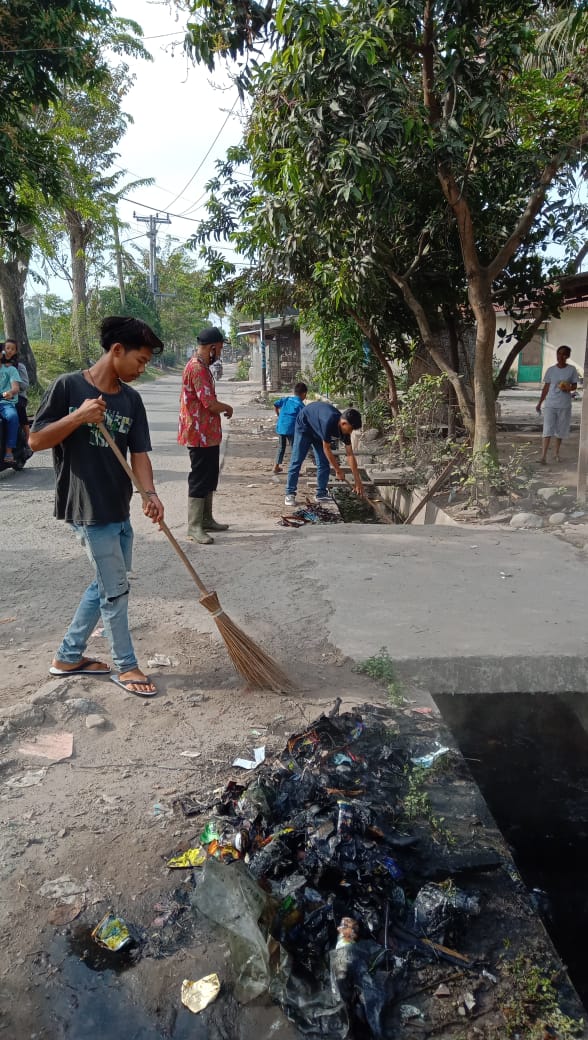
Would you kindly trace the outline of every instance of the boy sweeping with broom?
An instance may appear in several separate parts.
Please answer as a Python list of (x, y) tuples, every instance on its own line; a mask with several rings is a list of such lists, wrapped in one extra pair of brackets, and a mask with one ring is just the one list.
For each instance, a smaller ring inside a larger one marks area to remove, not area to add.
[(124, 455), (128, 449), (133, 472), (146, 492), (143, 511), (155, 524), (164, 518), (164, 508), (154, 488), (152, 468), (148, 453), (152, 449), (143, 400), (128, 384), (141, 375), (153, 355), (163, 352), (163, 344), (146, 323), (134, 318), (108, 317), (101, 324), (102, 357), (86, 370), (60, 376), (46, 392), (31, 429), (30, 444), (32, 451), (52, 449), (56, 479), (55, 516), (69, 523), (93, 565), (95, 578), (86, 590), (49, 670), (51, 675), (110, 675), (109, 666), (84, 655), (88, 640), (101, 616), (117, 673), (109, 677), (127, 692), (143, 697), (155, 696), (157, 689), (139, 667), (128, 628), (128, 572), (131, 568), (133, 533), (129, 517), (132, 484), (95, 424), (104, 423)]

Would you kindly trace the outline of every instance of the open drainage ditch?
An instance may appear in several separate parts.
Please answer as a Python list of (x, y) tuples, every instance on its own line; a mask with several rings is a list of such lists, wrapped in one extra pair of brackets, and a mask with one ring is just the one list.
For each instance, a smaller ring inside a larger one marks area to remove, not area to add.
[(372, 503), (370, 499), (364, 499), (354, 493), (351, 486), (342, 484), (331, 487), (331, 494), (345, 523), (382, 524), (403, 524), (403, 519), (395, 509), (381, 498), (376, 502)]
[(515, 862), (584, 1006), (588, 1008), (588, 886), (588, 736), (573, 705), (581, 712), (584, 695), (518, 694), (435, 695), (435, 700), (465, 759), (497, 824), (511, 848)]

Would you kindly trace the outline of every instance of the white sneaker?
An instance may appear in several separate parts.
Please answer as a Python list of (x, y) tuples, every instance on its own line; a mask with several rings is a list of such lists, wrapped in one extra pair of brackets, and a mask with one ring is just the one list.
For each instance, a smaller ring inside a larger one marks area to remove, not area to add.
[(286, 506), (294, 506), (296, 503), (296, 498), (295, 494), (289, 494), (285, 496), (285, 500), (284, 501)]
[(327, 503), (332, 500), (330, 495), (327, 493), (320, 494), (318, 492), (314, 497), (314, 503)]

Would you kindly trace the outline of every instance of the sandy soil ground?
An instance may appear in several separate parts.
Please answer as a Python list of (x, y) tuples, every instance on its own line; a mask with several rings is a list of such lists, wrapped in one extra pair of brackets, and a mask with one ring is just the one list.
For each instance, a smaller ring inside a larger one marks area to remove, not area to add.
[[(166, 858), (193, 839), (193, 822), (174, 811), (174, 799), (191, 791), (204, 801), (240, 774), (230, 764), (263, 743), (269, 756), (341, 696), (342, 711), (362, 702), (385, 703), (386, 695), (323, 639), (320, 590), (305, 569), (304, 542), (295, 532), (276, 526), (283, 507), (284, 478), (271, 476), (275, 446), (272, 413), (255, 402), (250, 386), (221, 381), (218, 396), (236, 405), (215, 510), (232, 528), (207, 548), (185, 542), (187, 457), (175, 443), (179, 378), (169, 376), (143, 387), (154, 441), (153, 463), (168, 522), (206, 583), (216, 588), (226, 611), (291, 673), (298, 692), (286, 695), (244, 691), (210, 617), (198, 603), (198, 591), (161, 534), (143, 519), (137, 498), (133, 503), (136, 549), (131, 582), (131, 625), (141, 664), (156, 680), (160, 696), (148, 702), (126, 694), (107, 680), (84, 677), (52, 680), (47, 673), (50, 660), (89, 577), (88, 567), (65, 526), (52, 519), (53, 474), (48, 456), (34, 457), (23, 472), (0, 479), (4, 537), (0, 555), (2, 579), (0, 594), (0, 814), (4, 836), (0, 852), (0, 981), (4, 994), (0, 1015), (0, 1030), (13, 1039), (110, 1036), (124, 1021), (129, 1037), (187, 1036), (168, 1003), (183, 977), (197, 978), (226, 965), (227, 952), (201, 931), (181, 941), (166, 960), (142, 960), (135, 993), (137, 1005), (159, 1017), (157, 1030), (118, 1011), (117, 980), (104, 992), (98, 971), (93, 1002), (71, 966), (72, 941), (66, 946), (62, 929), (82, 910), (96, 918), (110, 908), (127, 919), (156, 920), (171, 888)], [(294, 1037), (298, 1035), (274, 1006), (229, 1012), (210, 1037)], [(73, 754), (57, 764), (21, 750), (27, 741), (64, 732), (73, 735)], [(88, 650), (108, 661), (108, 646), (96, 635)], [(78, 960), (87, 957), (85, 932), (78, 935)], [(149, 665), (158, 654), (170, 660), (170, 665)], [(189, 1036), (206, 1036), (199, 1028), (191, 1019)]]
[[(133, 502), (135, 545), (130, 611), (133, 636), (142, 666), (156, 679), (160, 695), (151, 702), (128, 695), (107, 680), (84, 677), (52, 680), (47, 673), (50, 659), (89, 579), (88, 565), (65, 526), (52, 518), (53, 482), (50, 454), (35, 456), (21, 473), (5, 475), (0, 484), (4, 530), (19, 532), (1, 550), (0, 671), (0, 807), (4, 837), (0, 854), (2, 932), (9, 937), (0, 954), (0, 976), (12, 1003), (4, 1025), (12, 1037), (31, 1036), (45, 989), (36, 976), (35, 959), (46, 947), (53, 930), (47, 918), (63, 898), (39, 895), (44, 882), (66, 876), (78, 882), (81, 903), (112, 906), (119, 913), (133, 915), (134, 905), (148, 890), (156, 904), (159, 889), (170, 890), (165, 855), (182, 846), (193, 827), (173, 814), (173, 798), (185, 791), (212, 792), (235, 775), (230, 762), (263, 743), (268, 755), (343, 694), (345, 706), (381, 696), (370, 681), (356, 675), (335, 649), (325, 645), (319, 624), (320, 604), (306, 599), (304, 565), (293, 532), (276, 527), (283, 505), (283, 482), (272, 477), (274, 438), (272, 412), (255, 404), (250, 386), (221, 382), (218, 395), (236, 405), (216, 506), (218, 516), (232, 526), (205, 550), (185, 541), (188, 456), (175, 443), (179, 379), (169, 377), (143, 387), (154, 441), (153, 463), (168, 522), (206, 583), (216, 587), (223, 605), (240, 626), (292, 673), (299, 691), (295, 696), (243, 691), (211, 618), (198, 603), (198, 591), (163, 536), (142, 517), (137, 496)], [(28, 739), (64, 731), (73, 734), (73, 757), (56, 764), (18, 751)], [(272, 558), (282, 553), (292, 554), (291, 585), (271, 587)], [(301, 602), (295, 625), (280, 607), (283, 597)], [(108, 661), (106, 641), (96, 636), (88, 651)], [(172, 660), (171, 666), (148, 666), (157, 654)], [(92, 715), (104, 721), (89, 729)], [(164, 970), (155, 987), (166, 985)], [(35, 786), (19, 786), (37, 778)]]

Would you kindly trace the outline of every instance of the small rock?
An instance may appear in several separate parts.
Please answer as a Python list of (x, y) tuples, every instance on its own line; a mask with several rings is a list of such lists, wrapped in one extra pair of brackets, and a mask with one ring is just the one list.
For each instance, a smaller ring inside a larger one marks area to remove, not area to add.
[(549, 487), (546, 487), (537, 489), (536, 493), (538, 497), (542, 499), (544, 502), (548, 502), (557, 497), (559, 493), (557, 488)]
[(356, 443), (357, 445), (373, 443), (379, 439), (381, 435), (377, 429), (373, 428), (369, 428), (361, 431), (361, 434), (356, 435)]
[(64, 703), (65, 707), (69, 709), (72, 712), (80, 714), (88, 714), (95, 713), (99, 706), (91, 700), (86, 698), (69, 698)]
[(33, 705), (49, 703), (60, 699), (64, 696), (68, 689), (69, 684), (62, 679), (58, 678), (54, 680), (43, 684), (34, 694), (29, 697), (29, 703)]
[(421, 1010), (413, 1005), (401, 1005), (399, 1009), (401, 1024), (406, 1025), (411, 1019), (423, 1019), (424, 1017)]
[(439, 997), (446, 997), (450, 996), (450, 990), (447, 985), (442, 983), (437, 988), (434, 992), (434, 996)]
[(87, 729), (102, 728), (108, 723), (105, 717), (98, 714), (90, 714), (86, 716), (85, 722)]
[(538, 529), (543, 527), (543, 519), (535, 513), (515, 513), (510, 521), (510, 527), (517, 529)]
[(53, 899), (58, 899), (63, 903), (70, 905), (76, 901), (79, 897), (85, 897), (87, 890), (87, 886), (84, 882), (80, 882), (68, 876), (62, 876), (56, 879), (45, 881), (38, 891), (41, 896)]
[(551, 525), (558, 525), (564, 523), (566, 520), (566, 514), (562, 512), (557, 512), (550, 515), (547, 522)]
[(57, 836), (60, 838), (64, 838), (67, 834), (67, 830), (64, 828), (59, 831), (58, 832)]

